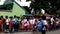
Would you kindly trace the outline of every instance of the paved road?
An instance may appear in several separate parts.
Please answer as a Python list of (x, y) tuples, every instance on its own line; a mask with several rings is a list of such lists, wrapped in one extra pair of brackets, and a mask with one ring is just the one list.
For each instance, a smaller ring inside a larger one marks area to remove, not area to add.
[[(14, 33), (0, 33), (1, 34), (32, 34), (32, 32), (16, 32)], [(56, 31), (51, 31), (45, 33), (47, 34), (60, 34), (60, 30), (54, 30)]]

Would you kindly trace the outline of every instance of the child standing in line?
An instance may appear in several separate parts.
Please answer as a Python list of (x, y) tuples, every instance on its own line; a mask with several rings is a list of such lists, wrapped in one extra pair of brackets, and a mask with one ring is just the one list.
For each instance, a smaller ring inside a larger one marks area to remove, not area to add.
[(12, 21), (12, 17), (10, 17), (9, 26), (9, 32), (12, 33), (13, 26)]
[(6, 17), (6, 22), (5, 20), (6, 24), (6, 28), (5, 32), (8, 32), (9, 30), (9, 25), (10, 17), (9, 19), (7, 15)]
[(4, 20), (3, 16), (1, 16), (2, 24), (1, 22), (2, 26), (1, 24), (2, 31), (3, 33), (5, 26), (5, 18)]
[(0, 33), (1, 31), (2, 27), (1, 29), (2, 23), (1, 16), (0, 19)]

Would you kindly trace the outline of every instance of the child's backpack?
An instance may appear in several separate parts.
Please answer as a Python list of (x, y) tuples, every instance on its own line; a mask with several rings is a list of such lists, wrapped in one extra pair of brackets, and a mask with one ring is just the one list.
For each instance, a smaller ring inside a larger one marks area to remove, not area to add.
[(13, 18), (12, 23), (15, 24), (15, 19), (14, 20)]
[(17, 19), (13, 19), (12, 22), (14, 24), (19, 24), (19, 21)]
[(42, 21), (38, 21), (37, 26), (38, 31), (39, 30), (43, 30), (43, 22)]

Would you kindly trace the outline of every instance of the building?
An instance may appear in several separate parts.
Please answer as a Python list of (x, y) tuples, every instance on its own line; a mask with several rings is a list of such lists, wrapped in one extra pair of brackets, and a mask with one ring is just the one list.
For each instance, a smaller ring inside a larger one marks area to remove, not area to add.
[(0, 0), (0, 17), (1, 15), (4, 16), (9, 16), (18, 15), (16, 16), (24, 15), (25, 14), (25, 10), (15, 1), (14, 2), (11, 0)]
[(29, 0), (15, 0), (18, 4), (26, 10), (26, 12), (25, 10), (26, 14), (31, 14), (31, 9), (30, 11), (31, 7), (30, 8), (31, 1)]

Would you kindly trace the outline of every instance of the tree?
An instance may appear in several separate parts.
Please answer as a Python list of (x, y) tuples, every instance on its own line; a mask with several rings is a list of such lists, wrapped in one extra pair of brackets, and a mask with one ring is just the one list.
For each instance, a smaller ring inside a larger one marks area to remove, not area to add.
[(37, 0), (33, 1), (32, 2), (30, 6), (31, 6), (31, 10), (33, 8), (35, 12), (36, 15), (37, 11), (40, 11), (40, 3), (37, 1), (41, 1), (39, 0), (35, 1)]
[[(60, 9), (60, 0), (51, 0), (47, 1), (52, 5), (49, 6), (53, 7), (51, 9), (52, 11), (50, 12), (52, 12), (58, 13), (56, 11)], [(55, 13), (53, 13), (53, 14), (54, 14)]]
[(32, 1), (31, 6), (32, 9), (33, 7), (36, 14), (37, 11), (41, 11), (41, 9), (44, 9), (46, 13), (50, 13), (55, 14), (58, 12), (56, 11), (60, 9), (60, 0), (34, 0), (36, 1)]

